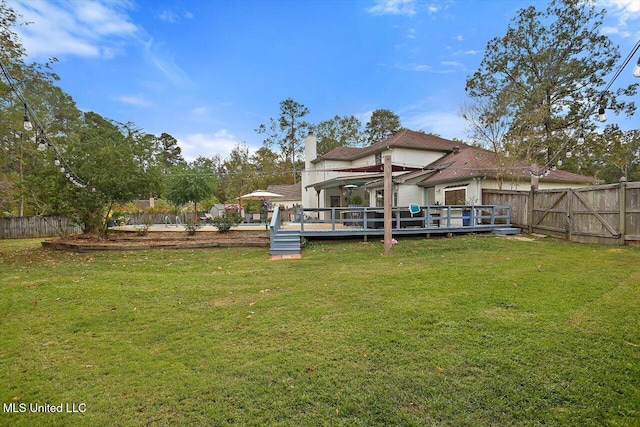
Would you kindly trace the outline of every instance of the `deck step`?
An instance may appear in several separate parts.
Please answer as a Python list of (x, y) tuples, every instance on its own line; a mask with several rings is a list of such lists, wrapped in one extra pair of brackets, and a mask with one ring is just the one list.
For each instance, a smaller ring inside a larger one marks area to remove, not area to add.
[(500, 227), (492, 230), (492, 233), (498, 235), (516, 235), (521, 233), (521, 229), (520, 228), (512, 227)]
[(301, 253), (300, 236), (300, 230), (280, 230), (275, 234), (271, 238), (269, 255), (298, 255)]

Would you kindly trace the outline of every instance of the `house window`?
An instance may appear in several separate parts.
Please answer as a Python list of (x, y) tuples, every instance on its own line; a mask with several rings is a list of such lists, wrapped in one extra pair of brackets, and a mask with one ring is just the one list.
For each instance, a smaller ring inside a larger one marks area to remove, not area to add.
[(340, 196), (330, 196), (330, 207), (340, 207)]
[[(376, 194), (376, 207), (384, 207), (384, 191), (382, 190), (377, 190), (375, 194)], [(394, 191), (393, 196), (392, 205), (397, 207), (398, 199), (398, 193)]]
[(445, 205), (461, 205), (465, 204), (466, 198), (466, 187), (453, 187), (455, 188), (445, 189)]
[(375, 164), (378, 165), (382, 164), (382, 153), (376, 153), (375, 156)]

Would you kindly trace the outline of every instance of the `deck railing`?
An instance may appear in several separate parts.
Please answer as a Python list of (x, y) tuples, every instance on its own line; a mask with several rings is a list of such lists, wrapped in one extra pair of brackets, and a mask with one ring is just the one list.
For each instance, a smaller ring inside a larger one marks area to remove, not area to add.
[[(467, 228), (494, 226), (511, 226), (511, 207), (504, 205), (431, 205), (427, 206), (420, 206), (418, 213), (412, 214), (408, 207), (392, 207), (392, 226), (394, 230), (408, 229), (441, 230), (445, 228)], [(301, 231), (305, 231), (305, 225), (314, 224), (330, 224), (332, 232), (347, 229), (372, 230), (384, 229), (384, 209), (380, 207), (350, 207), (344, 208), (332, 207), (330, 208), (303, 208), (301, 216)]]
[(280, 211), (278, 206), (275, 206), (273, 210), (272, 216), (271, 220), (269, 224), (271, 240), (277, 234), (280, 228), (281, 224), (281, 216)]

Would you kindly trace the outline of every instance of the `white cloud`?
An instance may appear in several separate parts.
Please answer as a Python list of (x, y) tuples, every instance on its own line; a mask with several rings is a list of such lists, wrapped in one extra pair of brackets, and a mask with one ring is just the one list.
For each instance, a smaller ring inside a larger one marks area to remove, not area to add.
[(204, 106), (200, 106), (202, 107), (197, 107), (192, 109), (191, 112), (192, 114), (200, 116), (205, 116), (207, 115), (209, 111), (208, 107)]
[(631, 34), (627, 31), (622, 30), (621, 27), (615, 26), (603, 26), (601, 30), (603, 34), (608, 35), (620, 35), (624, 37), (627, 37)]
[(112, 57), (117, 50), (118, 40), (135, 37), (138, 29), (124, 12), (126, 4), (121, 2), (103, 2), (99, 0), (73, 0), (59, 3), (25, 0), (9, 0), (8, 5), (16, 10), (30, 24), (17, 27), (16, 31), (22, 39), (27, 54), (33, 57), (44, 57), (72, 55), (87, 57)]
[[(445, 74), (452, 73), (456, 71), (455, 69), (463, 67), (464, 65), (458, 62), (454, 61), (443, 61), (439, 63), (443, 67), (434, 67), (430, 65), (426, 64), (406, 63), (402, 63), (394, 64), (392, 68), (405, 71), (422, 72), (427, 72), (435, 74)], [(385, 64), (379, 64), (382, 66), (390, 66)]]
[(158, 19), (162, 20), (167, 22), (174, 23), (178, 21), (179, 17), (176, 13), (170, 10), (164, 10), (161, 11), (158, 15)]
[(181, 14), (178, 13), (172, 10), (167, 9), (163, 9), (157, 16), (160, 20), (171, 23), (175, 23), (180, 22), (181, 18), (188, 19), (193, 19), (194, 17), (193, 13), (187, 11)]
[(373, 113), (373, 109), (368, 111), (360, 112), (353, 115), (364, 125), (370, 120)]
[(430, 65), (424, 64), (418, 64), (416, 65), (410, 65), (408, 69), (419, 72), (428, 71), (432, 71), (432, 67)]
[(209, 158), (219, 153), (222, 158), (227, 158), (229, 154), (232, 150), (239, 142), (236, 137), (225, 129), (222, 129), (214, 133), (200, 133), (188, 134), (183, 137), (176, 137), (181, 148), (183, 157), (188, 161), (192, 161), (201, 156)]
[(432, 67), (426, 64), (406, 63), (398, 63), (393, 65), (389, 64), (379, 64), (380, 66), (393, 68), (405, 71), (414, 71), (419, 72), (432, 71)]
[(137, 27), (129, 21), (128, 16), (117, 9), (118, 3), (116, 2), (102, 3), (98, 0), (74, 0), (69, 3), (71, 6), (71, 11), (87, 31), (88, 35), (98, 34), (99, 35), (132, 35), (136, 32)]
[[(603, 31), (606, 34), (617, 34), (623, 37), (629, 37), (633, 35), (627, 28), (629, 27), (629, 22), (634, 22), (640, 19), (640, 0), (596, 0), (596, 6), (607, 10), (607, 14), (613, 16), (618, 22), (614, 25), (610, 25), (603, 27)], [(635, 23), (630, 26), (635, 29), (636, 36), (638, 33), (638, 27)]]
[(162, 51), (162, 46), (155, 44), (153, 39), (149, 39), (148, 41), (143, 43), (144, 48), (143, 52), (145, 59), (160, 71), (165, 77), (171, 81), (174, 86), (183, 87), (190, 85), (191, 81), (181, 67), (176, 63), (172, 54), (171, 53)]
[(451, 38), (453, 38), (453, 39), (461, 42), (465, 40), (464, 39), (463, 35), (458, 35)]
[(465, 139), (465, 127), (466, 123), (462, 117), (457, 113), (441, 112), (427, 112), (414, 114), (408, 117), (401, 118), (403, 125), (410, 129), (418, 129), (437, 134), (444, 138), (453, 139), (451, 138)]
[(142, 96), (128, 95), (117, 96), (113, 97), (113, 99), (126, 104), (141, 107), (147, 107), (152, 105), (152, 103), (146, 100)]
[(415, 0), (375, 0), (375, 5), (366, 9), (366, 11), (374, 15), (406, 15), (411, 16), (416, 14), (415, 5)]

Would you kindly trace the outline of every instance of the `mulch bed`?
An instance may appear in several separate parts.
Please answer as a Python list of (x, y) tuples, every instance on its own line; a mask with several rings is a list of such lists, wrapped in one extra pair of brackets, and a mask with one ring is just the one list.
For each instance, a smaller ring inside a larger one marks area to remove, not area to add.
[(121, 251), (159, 249), (185, 249), (208, 248), (251, 247), (269, 247), (269, 233), (265, 231), (230, 231), (226, 233), (212, 232), (198, 232), (192, 236), (187, 235), (186, 232), (150, 232), (144, 236), (139, 236), (131, 232), (111, 232), (107, 238), (101, 238), (96, 235), (76, 235), (42, 242), (43, 247), (60, 250), (65, 250), (79, 252), (104, 251)]

